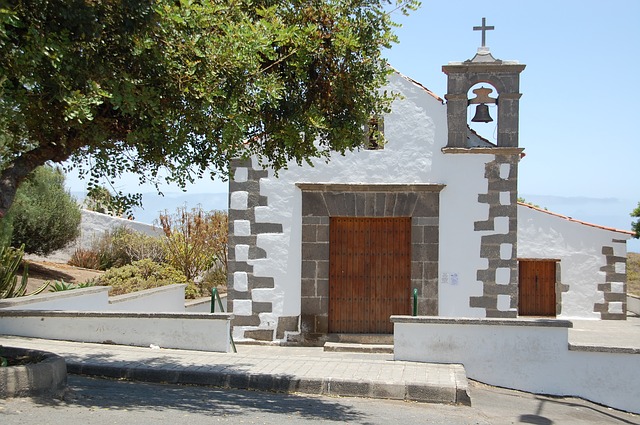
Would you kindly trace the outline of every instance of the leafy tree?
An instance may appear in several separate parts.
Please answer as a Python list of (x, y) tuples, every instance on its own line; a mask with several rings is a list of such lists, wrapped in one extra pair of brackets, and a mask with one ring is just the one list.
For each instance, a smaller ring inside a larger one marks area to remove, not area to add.
[(130, 219), (134, 219), (133, 212), (133, 207), (141, 203), (142, 194), (131, 194), (113, 193), (107, 188), (103, 186), (99, 186), (93, 185), (87, 193), (84, 203), (85, 208), (89, 210), (117, 217), (125, 217)]
[(7, 215), (0, 220), (9, 222), (12, 226), (11, 245), (17, 247), (24, 245), (24, 252), (45, 255), (62, 248), (78, 237), (80, 230), (81, 214), (80, 209), (75, 200), (64, 187), (65, 177), (61, 169), (48, 166), (39, 167), (31, 173), (19, 188), (14, 202)]
[[(640, 219), (639, 220), (633, 221), (631, 225), (632, 229), (635, 233), (635, 238), (640, 238)], [(631, 216), (634, 217), (640, 218), (640, 206), (640, 202), (639, 202), (637, 207), (632, 211)]]
[(129, 170), (139, 174), (142, 181), (159, 182), (159, 171), (167, 172), (166, 179), (182, 185), (206, 174), (226, 176), (230, 159), (254, 154), (277, 170), (293, 159), (299, 163), (314, 157), (327, 157), (331, 151), (345, 152), (363, 144), (362, 130), (369, 117), (387, 110), (391, 96), (379, 90), (390, 71), (380, 51), (395, 42), (390, 8), (406, 13), (419, 6), (418, 0), (398, 0), (399, 4), (389, 5), (389, 0), (26, 0), (5, 0), (0, 8), (0, 218), (9, 209), (19, 184), (40, 164), (69, 160), (90, 178), (89, 187), (97, 186), (100, 177), (114, 178)]

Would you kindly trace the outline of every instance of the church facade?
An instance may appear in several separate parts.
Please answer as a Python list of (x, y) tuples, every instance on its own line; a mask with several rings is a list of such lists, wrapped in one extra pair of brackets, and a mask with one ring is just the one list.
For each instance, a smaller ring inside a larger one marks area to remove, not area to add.
[[(233, 314), (233, 337), (238, 340), (286, 341), (310, 344), (321, 343), (335, 333), (393, 333), (388, 316), (415, 313), (429, 316), (514, 318), (519, 316), (604, 319), (626, 319), (626, 241), (632, 233), (583, 223), (518, 202), (518, 167), (523, 151), (518, 142), (519, 79), (525, 65), (496, 60), (482, 47), (472, 60), (443, 66), (448, 79), (448, 92), (443, 99), (411, 79), (393, 71), (386, 89), (401, 95), (393, 104), (390, 113), (374, 121), (387, 140), (383, 146), (373, 142), (367, 148), (332, 157), (328, 163), (317, 161), (313, 167), (292, 165), (275, 176), (272, 170), (260, 168), (254, 159), (233, 162), (234, 177), (229, 184), (229, 220), (228, 305)], [(497, 105), (497, 144), (489, 143), (467, 126), (468, 105), (480, 107), (493, 103)], [(485, 88), (473, 90), (480, 83), (492, 87), (494, 99)]]

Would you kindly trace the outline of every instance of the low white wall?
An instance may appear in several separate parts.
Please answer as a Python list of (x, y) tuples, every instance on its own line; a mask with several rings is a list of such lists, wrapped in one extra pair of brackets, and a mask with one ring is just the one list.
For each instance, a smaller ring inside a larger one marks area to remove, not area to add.
[(627, 294), (627, 311), (640, 316), (640, 297), (638, 297), (634, 295)]
[(110, 286), (98, 286), (55, 292), (44, 293), (26, 297), (20, 297), (0, 300), (0, 309), (23, 310), (52, 310), (104, 312), (109, 311), (136, 312), (185, 312), (185, 284), (174, 284), (117, 296), (109, 298), (108, 293), (111, 288)]
[(185, 312), (185, 292), (186, 284), (175, 284), (112, 297), (109, 302), (109, 310), (114, 311), (137, 312)]
[(399, 360), (442, 363), (462, 363), (469, 377), (489, 384), (536, 393), (577, 396), (623, 410), (640, 413), (640, 353), (616, 352), (568, 351), (568, 328), (572, 326), (571, 322), (563, 320), (517, 319), (452, 319), (429, 317), (391, 316), (394, 326), (394, 359)]
[(109, 302), (108, 291), (112, 288), (108, 286), (97, 286), (56, 292), (49, 292), (31, 296), (12, 298), (0, 300), (0, 309), (23, 310), (65, 310), (88, 311), (105, 311), (109, 309)]
[(128, 313), (106, 312), (55, 311), (11, 310), (0, 310), (0, 334), (40, 338), (100, 343), (106, 342), (125, 345), (148, 346), (152, 344), (165, 348), (225, 352), (230, 351), (230, 321), (234, 315), (223, 313), (208, 314), (204, 313)]

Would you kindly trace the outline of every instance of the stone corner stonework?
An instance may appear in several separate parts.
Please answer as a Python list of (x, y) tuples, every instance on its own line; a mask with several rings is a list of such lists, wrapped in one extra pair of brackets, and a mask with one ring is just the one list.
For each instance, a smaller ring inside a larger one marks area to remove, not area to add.
[[(605, 273), (605, 283), (598, 285), (597, 290), (603, 292), (604, 302), (594, 304), (594, 312), (599, 313), (602, 320), (627, 320), (627, 285), (626, 262), (626, 257), (618, 256), (615, 255), (615, 250), (613, 246), (602, 246), (602, 254), (605, 259), (605, 265), (599, 269)], [(612, 244), (626, 244), (626, 241), (612, 240)]]
[[(489, 204), (489, 213), (487, 220), (475, 222), (474, 227), (475, 231), (483, 233), (481, 240), (480, 257), (487, 259), (488, 268), (477, 271), (477, 278), (483, 285), (483, 295), (469, 298), (469, 307), (484, 309), (486, 317), (493, 318), (516, 318), (518, 313), (518, 272), (517, 249), (517, 171), (519, 155), (515, 154), (496, 154), (494, 160), (487, 163), (485, 167), (485, 177), (488, 183), (487, 193), (479, 195), (478, 202)], [(498, 269), (506, 269), (510, 271), (508, 281), (498, 285), (496, 273)], [(498, 233), (494, 223), (505, 221), (508, 230), (504, 233)], [(509, 194), (508, 203), (505, 205), (504, 192)]]
[(295, 331), (292, 319), (270, 325), (261, 322), (260, 313), (273, 313), (273, 303), (262, 301), (258, 302), (253, 300), (253, 289), (274, 289), (274, 281), (273, 277), (254, 276), (252, 260), (266, 258), (266, 251), (257, 247), (257, 236), (266, 233), (283, 233), (282, 224), (257, 222), (255, 215), (255, 208), (269, 205), (267, 198), (260, 195), (260, 179), (268, 177), (268, 170), (253, 168), (251, 160), (237, 160), (232, 162), (233, 179), (229, 181), (229, 206), (228, 271), (227, 279), (229, 311), (234, 313), (233, 325), (236, 334), (240, 333), (242, 339), (251, 339), (263, 341), (273, 341), (286, 331)]

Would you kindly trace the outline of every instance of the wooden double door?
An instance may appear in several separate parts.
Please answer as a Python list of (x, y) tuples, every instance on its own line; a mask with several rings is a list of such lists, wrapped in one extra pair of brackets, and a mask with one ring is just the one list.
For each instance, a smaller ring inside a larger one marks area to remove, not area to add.
[(389, 320), (390, 315), (408, 315), (411, 311), (411, 218), (407, 217), (380, 218), (376, 217), (331, 217), (330, 222), (329, 306), (329, 333), (393, 333), (393, 325)]
[(521, 259), (519, 262), (519, 294), (518, 313), (522, 316), (556, 316), (556, 260), (529, 260)]

